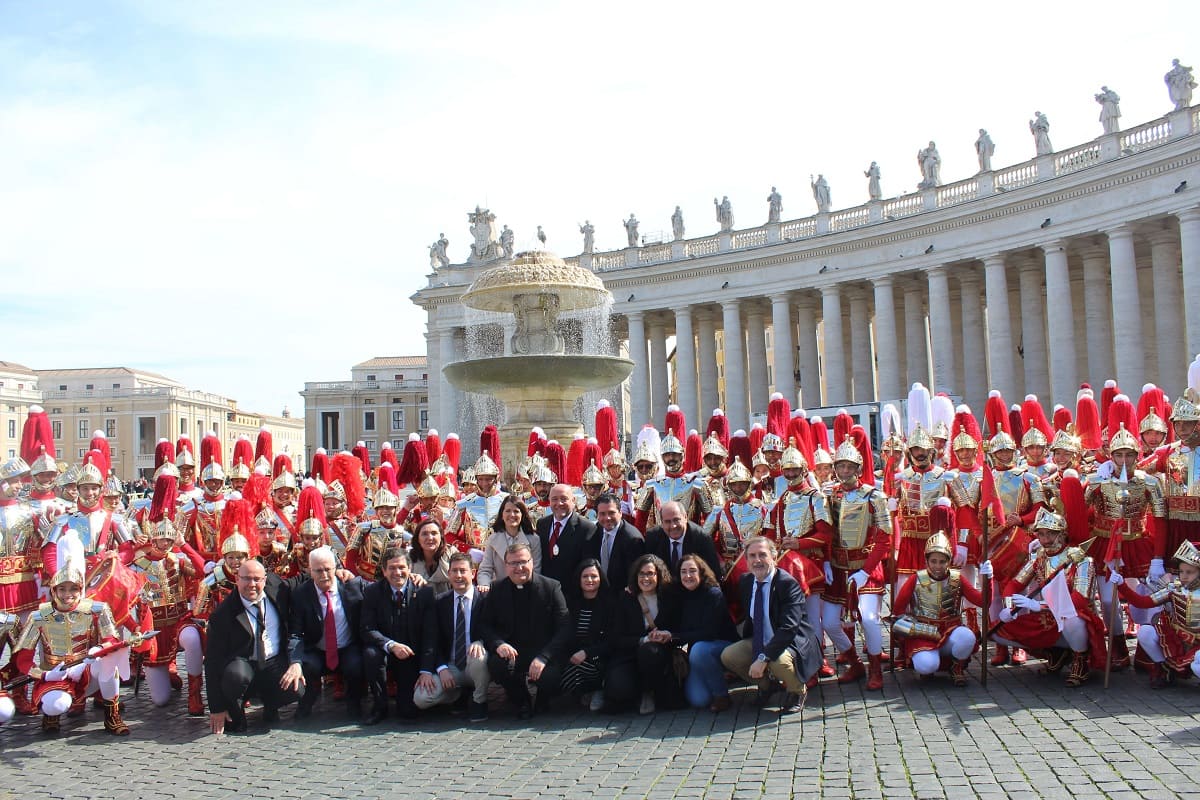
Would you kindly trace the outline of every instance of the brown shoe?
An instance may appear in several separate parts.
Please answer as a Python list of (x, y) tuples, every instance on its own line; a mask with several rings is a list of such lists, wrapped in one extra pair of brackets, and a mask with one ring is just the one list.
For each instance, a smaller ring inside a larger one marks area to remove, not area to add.
[(957, 660), (952, 664), (950, 672), (953, 684), (958, 687), (965, 687), (967, 684), (967, 676), (966, 671), (969, 659)]
[(1131, 662), (1130, 656), (1126, 640), (1123, 635), (1110, 638), (1110, 646), (1112, 649), (1112, 670), (1119, 670), (1129, 667)]
[(117, 736), (128, 736), (131, 731), (121, 717), (120, 712), (119, 705), (117, 700), (105, 700), (101, 699), (100, 703), (105, 712), (104, 728), (110, 733)]
[(1075, 688), (1080, 686), (1090, 678), (1090, 666), (1089, 653), (1085, 651), (1083, 652), (1074, 652), (1068, 676), (1065, 681), (1065, 685), (1070, 688)]
[(50, 735), (57, 735), (60, 731), (60, 719), (61, 715), (49, 715), (43, 714), (41, 726), (43, 733)]
[(720, 713), (728, 710), (731, 706), (731, 698), (727, 695), (723, 696), (715, 697), (710, 704), (709, 709), (712, 713)]

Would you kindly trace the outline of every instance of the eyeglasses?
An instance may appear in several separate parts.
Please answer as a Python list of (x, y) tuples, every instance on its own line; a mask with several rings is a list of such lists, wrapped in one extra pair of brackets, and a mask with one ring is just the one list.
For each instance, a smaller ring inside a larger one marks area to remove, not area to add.
[(528, 559), (524, 560), (518, 561), (508, 561), (505, 563), (509, 566), (516, 567), (526, 566), (532, 563), (532, 561)]
[(657, 571), (644, 571), (638, 573), (638, 578), (657, 578), (658, 576)]

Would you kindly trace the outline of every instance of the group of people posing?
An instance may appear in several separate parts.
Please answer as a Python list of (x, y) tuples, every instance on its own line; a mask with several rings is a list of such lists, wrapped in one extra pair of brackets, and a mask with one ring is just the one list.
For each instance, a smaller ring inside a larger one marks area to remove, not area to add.
[(415, 719), (440, 704), (474, 722), (488, 719), (488, 686), (498, 684), (523, 720), (565, 695), (597, 712), (730, 707), (730, 675), (757, 687), (754, 702), (797, 713), (821, 678), (883, 689), (885, 661), (965, 686), (970, 658), (985, 641), (995, 645), (991, 666), (1042, 658), (1042, 670), (1078, 687), (1096, 670), (1141, 665), (1157, 688), (1200, 671), (1200, 360), (1189, 370), (1189, 389), (1173, 403), (1149, 384), (1136, 403), (1114, 386), (1080, 388), (1075, 410), (1055, 407), (1051, 422), (1033, 395), (1011, 408), (993, 391), (980, 422), (969, 409), (914, 384), (903, 426), (896, 408), (884, 407), (878, 458), (867, 430), (843, 412), (828, 426), (773, 395), (766, 425), (733, 432), (717, 411), (701, 436), (671, 406), (663, 429), (644, 426), (627, 461), (606, 403), (598, 410), (594, 437), (563, 446), (533, 429), (527, 450), (502, 485), (497, 430), (485, 428), (477, 462), (461, 470), (458, 437), (411, 436), (400, 458), (386, 448), (374, 466), (367, 450), (315, 455), (301, 483), (287, 454), (273, 455), (268, 436), (236, 442), (227, 473), (216, 436), (204, 438), (198, 460), (189, 441), (160, 442), (152, 498), (125, 504), (100, 435), (81, 466), (64, 470), (55, 460), (43, 411), (31, 408), (21, 455), (0, 466), (0, 647), (6, 647), (0, 722), (19, 712), (39, 714), (48, 733), (95, 698), (111, 734), (128, 734), (119, 699), (121, 682), (145, 679), (153, 704), (166, 705), (186, 681), (188, 713), (208, 717), (213, 733), (245, 730), (250, 700), (258, 698), (268, 723), (290, 702), (306, 718), (325, 688), (364, 724)]

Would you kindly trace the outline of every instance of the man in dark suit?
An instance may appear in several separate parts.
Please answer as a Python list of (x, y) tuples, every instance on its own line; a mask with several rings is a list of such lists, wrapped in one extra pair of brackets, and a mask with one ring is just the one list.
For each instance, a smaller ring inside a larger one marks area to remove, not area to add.
[(432, 586), (417, 587), (410, 579), (408, 554), (404, 549), (397, 546), (385, 550), (380, 559), (383, 579), (364, 588), (361, 616), (361, 633), (365, 674), (372, 699), (372, 706), (364, 720), (365, 725), (375, 725), (387, 716), (387, 676), (393, 674), (397, 687), (396, 700), (398, 717), (402, 720), (413, 720), (418, 713), (412, 697), (418, 674), (425, 619), (435, 601)]
[(819, 668), (821, 661), (820, 646), (807, 620), (805, 596), (798, 582), (789, 574), (775, 567), (776, 553), (774, 542), (762, 536), (754, 536), (747, 542), (745, 552), (750, 571), (740, 579), (738, 587), (742, 608), (750, 609), (744, 632), (745, 638), (726, 647), (720, 657), (725, 667), (749, 682), (759, 684), (759, 704), (765, 703), (771, 694), (767, 675), (784, 684), (786, 692), (781, 708), (781, 713), (795, 713), (802, 710), (807, 693), (806, 682)]
[(556, 484), (551, 488), (549, 498), (551, 513), (539, 519), (536, 526), (541, 548), (541, 574), (563, 583), (570, 580), (575, 568), (585, 555), (585, 548), (596, 532), (595, 524), (575, 512), (575, 497), (572, 487), (566, 484)]
[(572, 631), (569, 613), (561, 586), (557, 581), (534, 573), (530, 548), (524, 543), (508, 547), (505, 558), (507, 578), (492, 585), (473, 621), (474, 638), (482, 641), (488, 653), (489, 676), (505, 688), (508, 698), (517, 707), (519, 719), (529, 719), (534, 711), (526, 683), (527, 679), (536, 685), (538, 692), (538, 707), (544, 707), (547, 699), (558, 690)]
[(588, 543), (584, 555), (597, 559), (613, 593), (623, 592), (628, 584), (632, 563), (645, 552), (645, 541), (636, 527), (623, 519), (620, 498), (607, 492), (600, 495), (595, 502), (597, 517), (597, 532)]
[(289, 653), (290, 664), (284, 678), (306, 688), (298, 704), (297, 717), (309, 717), (319, 695), (322, 675), (339, 671), (347, 685), (347, 700), (351, 716), (357, 716), (360, 706), (364, 673), (361, 645), (359, 636), (364, 583), (358, 577), (345, 583), (336, 577), (336, 558), (331, 548), (321, 547), (309, 552), (309, 571), (312, 578), (296, 587), (292, 594)]
[(487, 653), (482, 643), (472, 636), (472, 620), (482, 604), (483, 596), (473, 584), (474, 566), (470, 555), (456, 551), (450, 556), (448, 571), (451, 590), (439, 595), (425, 624), (420, 674), (417, 681), (413, 699), (418, 709), (428, 709), (443, 703), (455, 703), (468, 700), (462, 694), (464, 689), (472, 690), (467, 710), (470, 722), (482, 722), (488, 719), (487, 692), (490, 681), (487, 664)]
[(645, 552), (659, 556), (669, 567), (673, 575), (677, 580), (679, 563), (683, 556), (694, 553), (705, 561), (718, 577), (722, 574), (720, 563), (714, 543), (710, 537), (705, 535), (701, 527), (695, 523), (689, 522), (681, 505), (675, 501), (663, 504), (660, 510), (660, 525), (647, 531), (645, 537)]
[(275, 574), (268, 575), (260, 562), (246, 559), (239, 568), (236, 582), (237, 590), (220, 603), (210, 616), (207, 627), (208, 641), (205, 663), (211, 731), (215, 734), (244, 731), (247, 726), (242, 703), (247, 694), (254, 693), (264, 701), (264, 721), (270, 722), (278, 720), (278, 708), (298, 699), (298, 693), (283, 684), (287, 666), (288, 622), (290, 607), (288, 589)]

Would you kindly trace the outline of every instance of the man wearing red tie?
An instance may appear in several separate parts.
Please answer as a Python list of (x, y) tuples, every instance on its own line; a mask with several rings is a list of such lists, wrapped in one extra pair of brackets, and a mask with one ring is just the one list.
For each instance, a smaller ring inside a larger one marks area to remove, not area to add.
[(293, 592), (290, 619), (290, 665), (284, 676), (285, 688), (298, 682), (305, 690), (298, 704), (297, 718), (309, 717), (318, 696), (323, 674), (340, 673), (348, 687), (347, 698), (351, 717), (358, 717), (362, 694), (364, 670), (359, 633), (364, 583), (357, 577), (346, 583), (337, 579), (335, 554), (328, 546), (315, 549), (309, 553), (310, 580), (299, 585)]
[(564, 584), (569, 582), (575, 568), (585, 555), (585, 547), (595, 534), (595, 523), (581, 516), (575, 509), (575, 499), (572, 487), (566, 484), (555, 484), (550, 491), (549, 500), (551, 513), (538, 520), (536, 527), (541, 547), (541, 573)]

